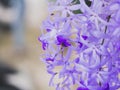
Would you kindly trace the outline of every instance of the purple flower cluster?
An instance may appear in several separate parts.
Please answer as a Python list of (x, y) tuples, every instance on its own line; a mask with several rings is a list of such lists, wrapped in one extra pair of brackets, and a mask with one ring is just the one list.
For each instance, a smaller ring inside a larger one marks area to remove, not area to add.
[[(49, 2), (49, 15), (48, 17), (43, 23), (41, 30), (42, 35), (39, 38), (39, 40), (42, 44), (43, 49), (45, 53), (42, 58), (42, 59), (45, 63), (46, 64), (48, 73), (52, 75), (51, 79), (49, 84), (56, 87), (56, 90), (71, 90), (71, 86), (77, 86), (76, 90), (116, 90), (120, 88), (120, 0), (57, 0), (54, 2)], [(74, 13), (77, 12), (79, 13)], [(57, 82), (56, 80), (57, 77)]]

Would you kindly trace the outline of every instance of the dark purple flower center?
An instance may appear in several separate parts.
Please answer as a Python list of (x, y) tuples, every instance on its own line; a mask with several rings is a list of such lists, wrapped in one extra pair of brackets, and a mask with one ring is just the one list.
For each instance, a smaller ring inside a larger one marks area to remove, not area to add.
[(41, 41), (39, 37), (38, 39), (42, 44), (43, 51), (44, 49), (45, 51), (47, 46), (48, 48), (48, 43), (46, 41), (42, 40)]
[(79, 87), (75, 90), (90, 90), (87, 88)]
[(46, 29), (47, 32), (50, 32), (52, 30), (50, 29)]
[(103, 88), (103, 90), (111, 90), (109, 88), (109, 84), (106, 84)]
[(82, 35), (82, 37), (85, 41), (88, 37), (88, 36)]
[(75, 61), (77, 63), (79, 63), (80, 59), (79, 61), (79, 58), (76, 58)]
[(82, 48), (83, 44), (80, 42), (78, 42), (79, 46), (78, 44), (79, 48)]
[(46, 61), (52, 61), (53, 63), (54, 59), (52, 58), (47, 58)]
[(65, 47), (71, 46), (71, 44), (70, 44), (68, 39), (67, 39), (61, 35), (60, 35), (58, 36), (57, 37), (57, 41), (58, 41), (57, 45), (61, 45)]

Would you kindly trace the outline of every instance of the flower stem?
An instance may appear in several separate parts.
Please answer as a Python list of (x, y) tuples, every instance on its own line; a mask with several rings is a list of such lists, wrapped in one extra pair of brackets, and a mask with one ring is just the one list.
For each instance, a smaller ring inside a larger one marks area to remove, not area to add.
[[(109, 22), (111, 17), (111, 16), (110, 14), (107, 18), (107, 22)], [(108, 27), (106, 25), (105, 28), (105, 32), (104, 32), (106, 35)], [(105, 41), (105, 39), (103, 39), (101, 45), (103, 45)]]

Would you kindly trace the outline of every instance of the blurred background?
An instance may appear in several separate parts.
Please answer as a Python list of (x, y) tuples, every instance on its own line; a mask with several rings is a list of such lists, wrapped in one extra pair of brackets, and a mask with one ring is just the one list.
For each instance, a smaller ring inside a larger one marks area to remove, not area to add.
[[(40, 27), (41, 23), (46, 17), (48, 12), (47, 9), (47, 5), (46, 0), (0, 0), (0, 90), (56, 90), (53, 88), (48, 86), (48, 84), (50, 77), (47, 73), (46, 70), (45, 65), (41, 62), (40, 58), (40, 54), (42, 53), (41, 45), (38, 41), (38, 37), (40, 34)], [(18, 88), (20, 89), (15, 89), (14, 87)], [(10, 89), (12, 85), (12, 87), (14, 88)], [(8, 88), (8, 89), (5, 88), (9, 87)]]

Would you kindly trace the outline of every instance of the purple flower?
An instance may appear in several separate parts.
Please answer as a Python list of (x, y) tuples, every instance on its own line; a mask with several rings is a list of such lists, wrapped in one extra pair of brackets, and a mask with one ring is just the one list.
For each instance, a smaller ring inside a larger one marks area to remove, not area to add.
[[(120, 86), (120, 80), (118, 76), (120, 73), (120, 24), (120, 1), (118, 0), (55, 0), (55, 2), (50, 3), (49, 10), (49, 14), (50, 14), (47, 18), (43, 23), (41, 29), (41, 34), (40, 38), (38, 38), (42, 45), (43, 50), (45, 50), (45, 54), (43, 60), (47, 66), (47, 70), (50, 75), (51, 73), (50, 85), (56, 87), (56, 90), (71, 90), (71, 86), (77, 85), (79, 87), (75, 90), (117, 90)], [(59, 79), (57, 83), (54, 82), (54, 78), (55, 78)], [(56, 70), (56, 69), (58, 66), (62, 68), (58, 70)], [(74, 11), (79, 11), (76, 15)]]
[(110, 90), (109, 85), (110, 84), (106, 84), (103, 88), (102, 90)]
[(55, 5), (53, 6), (51, 6), (50, 10), (49, 8), (50, 12), (58, 11), (61, 12), (62, 16), (61, 14), (62, 17), (67, 17), (68, 14), (73, 15), (73, 12), (71, 11), (75, 10), (79, 10), (80, 9), (80, 5), (78, 4), (74, 5), (76, 4), (72, 3), (73, 0), (65, 1), (66, 0), (59, 1), (61, 0), (57, 0)]
[(78, 44), (79, 48), (82, 48), (83, 44), (80, 42), (78, 42), (79, 46)]
[(79, 87), (75, 90), (90, 90), (87, 88)]
[(40, 40), (40, 38), (37, 39), (42, 43), (42, 46), (43, 50), (46, 50), (47, 46), (48, 48), (48, 43), (44, 40)]
[(48, 32), (50, 32), (52, 30), (48, 28), (48, 29), (45, 30)]
[(58, 41), (57, 45), (61, 45), (65, 47), (71, 46), (71, 45), (68, 39), (61, 35), (58, 35), (57, 37), (57, 41)]
[(85, 41), (88, 37), (84, 35), (83, 36), (82, 34), (82, 37)]
[(46, 58), (46, 61), (52, 61), (53, 63), (54, 59), (52, 58)]

